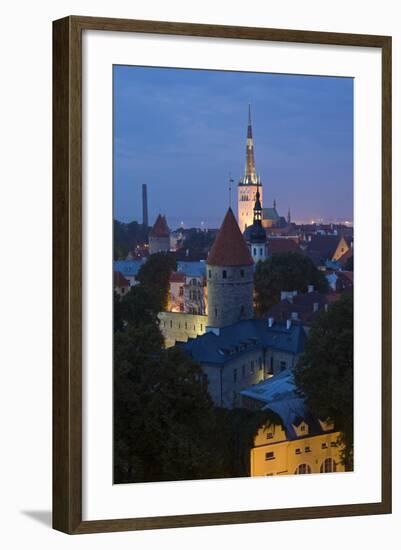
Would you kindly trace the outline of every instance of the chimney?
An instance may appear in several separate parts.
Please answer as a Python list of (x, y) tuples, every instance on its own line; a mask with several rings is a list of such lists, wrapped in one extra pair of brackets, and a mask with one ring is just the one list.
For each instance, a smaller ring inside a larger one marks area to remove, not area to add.
[(290, 330), (291, 326), (291, 319), (288, 319), (286, 322), (286, 329), (289, 330)]
[(319, 309), (319, 304), (318, 302), (314, 302), (313, 305), (313, 312), (317, 312)]
[(147, 191), (147, 185), (143, 183), (142, 188), (142, 208), (143, 212), (142, 221), (143, 224), (146, 228), (148, 225), (148, 212)]
[(314, 285), (308, 285), (308, 293), (314, 292)]
[(270, 328), (272, 327), (274, 322), (274, 318), (273, 317), (269, 317), (268, 320), (268, 327)]

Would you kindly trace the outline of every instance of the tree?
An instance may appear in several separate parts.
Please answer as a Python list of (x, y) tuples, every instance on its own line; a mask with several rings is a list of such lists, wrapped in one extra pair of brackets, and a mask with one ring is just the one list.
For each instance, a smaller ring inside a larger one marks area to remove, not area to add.
[(345, 267), (344, 265), (345, 270), (349, 271), (353, 271), (354, 267), (353, 255), (346, 260)]
[(334, 421), (336, 429), (342, 433), (341, 439), (345, 446), (342, 458), (347, 470), (351, 470), (353, 466), (353, 299), (351, 294), (343, 294), (339, 300), (331, 305), (327, 312), (322, 312), (311, 329), (305, 347), (305, 352), (296, 366), (294, 374), (295, 382), (301, 394), (305, 396), (307, 407), (319, 418), (323, 420), (329, 419)]
[(143, 245), (148, 242), (148, 236), (150, 229), (142, 224), (135, 221), (128, 223), (124, 223), (114, 219), (113, 228), (113, 252), (114, 260), (123, 259), (127, 256), (129, 251), (134, 251), (137, 245)]
[(206, 259), (215, 238), (215, 232), (208, 230), (204, 231), (197, 228), (191, 228), (193, 229), (186, 230), (184, 240), (180, 249), (176, 253), (177, 260), (196, 261)]
[(169, 282), (171, 273), (176, 270), (176, 260), (173, 254), (162, 252), (151, 255), (147, 261), (141, 267), (138, 273), (137, 278), (139, 282), (153, 293), (155, 298), (159, 303), (159, 311), (165, 310), (167, 306), (169, 290)]
[(317, 291), (324, 292), (328, 291), (328, 283), (325, 277), (316, 267), (310, 258), (298, 252), (283, 252), (281, 253), (275, 253), (270, 257), (264, 261), (257, 263), (255, 273), (254, 280), (256, 299), (256, 313), (260, 316), (264, 315), (272, 306), (280, 301), (280, 295), (281, 291), (291, 291), (306, 292), (308, 285), (313, 285)]
[(120, 297), (117, 293), (114, 293), (114, 331), (122, 331), (128, 326), (153, 326), (158, 327), (158, 320), (157, 316), (161, 309), (160, 296), (147, 286), (140, 284), (130, 288), (130, 291), (124, 297)]
[(163, 350), (158, 347), (157, 339), (150, 338), (146, 330), (133, 329), (128, 333), (116, 335), (115, 344), (114, 415), (115, 463), (114, 478), (116, 483), (176, 480), (222, 477), (223, 473), (219, 450), (214, 447), (215, 421), (214, 409), (206, 387), (202, 382), (201, 368), (177, 348)]

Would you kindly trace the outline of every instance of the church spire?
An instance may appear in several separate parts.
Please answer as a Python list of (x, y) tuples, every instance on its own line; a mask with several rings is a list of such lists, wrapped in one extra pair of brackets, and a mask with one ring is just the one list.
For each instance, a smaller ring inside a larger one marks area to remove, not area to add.
[(254, 208), (254, 215), (253, 222), (254, 226), (262, 226), (262, 208), (260, 200), (259, 184), (259, 180), (257, 183), (257, 187), (256, 198)]
[(244, 184), (257, 184), (257, 179), (255, 166), (254, 153), (254, 148), (252, 127), (251, 112), (251, 107), (249, 103), (248, 110), (248, 125), (247, 132), (246, 155), (246, 164), (245, 169)]

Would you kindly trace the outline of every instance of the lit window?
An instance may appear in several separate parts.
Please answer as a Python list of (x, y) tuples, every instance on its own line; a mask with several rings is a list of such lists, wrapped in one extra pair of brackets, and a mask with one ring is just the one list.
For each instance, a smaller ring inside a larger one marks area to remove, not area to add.
[(268, 432), (266, 435), (266, 439), (272, 439), (274, 434), (272, 432)]
[(322, 443), (321, 448), (323, 449), (327, 449), (328, 447), (327, 443)]
[(336, 465), (335, 461), (331, 458), (326, 458), (323, 463), (322, 463), (320, 468), (320, 472), (323, 473), (335, 472), (336, 470)]
[(273, 460), (275, 457), (274, 452), (269, 452), (265, 453), (265, 459), (266, 461), (271, 460)]
[(302, 449), (298, 448), (295, 450), (295, 454), (301, 454), (301, 450)]
[(311, 468), (309, 465), (305, 464), (301, 464), (296, 468), (295, 473), (296, 474), (311, 474)]
[(305, 452), (307, 453), (311, 452), (311, 448), (308, 446), (305, 447)]

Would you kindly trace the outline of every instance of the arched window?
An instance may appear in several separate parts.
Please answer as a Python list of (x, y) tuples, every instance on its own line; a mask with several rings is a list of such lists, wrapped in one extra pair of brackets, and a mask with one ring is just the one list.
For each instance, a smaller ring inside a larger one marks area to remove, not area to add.
[(296, 469), (294, 473), (297, 474), (311, 474), (311, 467), (307, 464), (300, 464)]
[(331, 458), (326, 458), (322, 463), (320, 468), (320, 472), (323, 473), (335, 472), (336, 470), (336, 465), (335, 461)]

